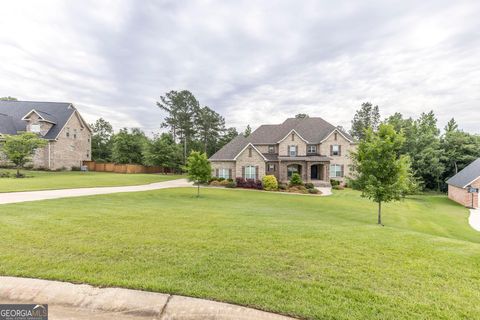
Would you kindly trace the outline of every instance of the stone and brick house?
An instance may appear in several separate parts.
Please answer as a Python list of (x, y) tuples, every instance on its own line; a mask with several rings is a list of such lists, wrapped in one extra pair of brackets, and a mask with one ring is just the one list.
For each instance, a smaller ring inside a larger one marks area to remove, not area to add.
[(459, 172), (454, 176), (447, 180), (448, 188), (448, 197), (454, 201), (463, 205), (467, 207), (479, 208), (479, 192), (468, 192), (471, 191), (476, 191), (471, 188), (479, 190), (480, 186), (480, 158), (479, 158)]
[[(19, 101), (0, 101), (0, 141), (3, 135), (14, 135), (23, 132), (32, 132), (37, 134), (42, 138), (48, 141), (47, 146), (38, 150), (32, 160), (32, 166), (36, 168), (41, 168), (53, 170), (65, 168), (70, 169), (74, 166), (81, 166), (84, 161), (91, 160), (91, 137), (92, 133), (90, 128), (73, 104), (69, 103), (45, 102)], [(3, 156), (0, 162), (5, 165), (7, 162)]]
[(240, 135), (234, 139), (213, 155), (210, 159), (212, 166), (212, 175), (217, 177), (232, 178), (242, 177), (248, 179), (261, 179), (266, 175), (275, 175), (279, 181), (287, 182), (293, 173), (299, 173), (305, 182), (313, 182), (318, 185), (328, 184), (333, 179), (344, 182), (351, 172), (351, 160), (348, 154), (357, 147), (353, 138), (348, 134), (319, 117), (312, 117), (308, 118), (290, 118), (281, 124), (269, 125), (262, 125), (247, 137)]

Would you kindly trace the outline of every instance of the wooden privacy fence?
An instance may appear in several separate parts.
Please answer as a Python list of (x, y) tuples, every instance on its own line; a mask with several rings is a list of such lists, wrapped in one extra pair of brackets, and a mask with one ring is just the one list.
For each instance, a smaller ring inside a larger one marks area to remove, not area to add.
[(83, 165), (87, 167), (89, 171), (106, 172), (125, 173), (129, 174), (140, 173), (157, 173), (172, 174), (176, 172), (171, 168), (166, 168), (158, 166), (147, 166), (132, 164), (126, 164), (104, 163), (97, 163), (94, 161), (84, 161)]

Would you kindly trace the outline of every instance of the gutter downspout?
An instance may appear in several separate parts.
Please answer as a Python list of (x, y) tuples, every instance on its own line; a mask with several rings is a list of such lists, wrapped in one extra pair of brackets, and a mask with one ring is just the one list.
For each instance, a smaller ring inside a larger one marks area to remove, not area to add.
[(51, 167), (51, 143), (49, 140), (48, 145), (48, 168), (50, 171)]

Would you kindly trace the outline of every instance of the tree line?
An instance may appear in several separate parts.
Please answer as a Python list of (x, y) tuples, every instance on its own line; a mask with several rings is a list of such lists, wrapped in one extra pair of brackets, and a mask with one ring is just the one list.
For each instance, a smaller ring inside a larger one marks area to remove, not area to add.
[(91, 125), (93, 133), (92, 138), (92, 160), (102, 162), (113, 162), (122, 164), (129, 163), (141, 164), (149, 166), (160, 166), (172, 168), (179, 170), (186, 160), (191, 151), (202, 151), (209, 157), (239, 134), (235, 127), (226, 128), (224, 118), (210, 107), (202, 106), (191, 92), (185, 90), (167, 92), (156, 104), (166, 115), (160, 127), (166, 128), (168, 132), (155, 135), (153, 138), (149, 138), (143, 131), (137, 128), (132, 129), (122, 128), (116, 134), (109, 122), (101, 118)]
[(438, 125), (438, 121), (433, 111), (422, 113), (418, 118), (406, 117), (398, 112), (382, 120), (380, 114), (379, 107), (366, 101), (355, 114), (352, 123), (351, 135), (359, 141), (365, 140), (368, 129), (378, 131), (381, 124), (387, 124), (392, 126), (396, 133), (401, 134), (403, 141), (397, 152), (401, 155), (409, 156), (413, 176), (420, 188), (430, 190), (445, 191), (447, 187), (445, 180), (454, 175), (474, 160), (480, 156), (480, 136), (466, 132), (460, 129), (453, 117), (441, 131)]

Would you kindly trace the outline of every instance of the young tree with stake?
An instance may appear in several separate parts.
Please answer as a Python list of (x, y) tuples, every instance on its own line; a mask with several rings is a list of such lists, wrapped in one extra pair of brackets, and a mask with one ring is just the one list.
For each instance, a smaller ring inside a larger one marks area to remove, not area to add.
[(20, 173), (20, 169), (24, 167), (26, 163), (28, 163), (34, 155), (36, 150), (43, 147), (47, 145), (46, 140), (40, 138), (34, 133), (27, 132), (17, 135), (5, 135), (4, 137), (5, 141), (2, 146), (2, 150), (5, 155), (11, 162), (15, 164), (17, 171), (16, 176), (21, 177)]

